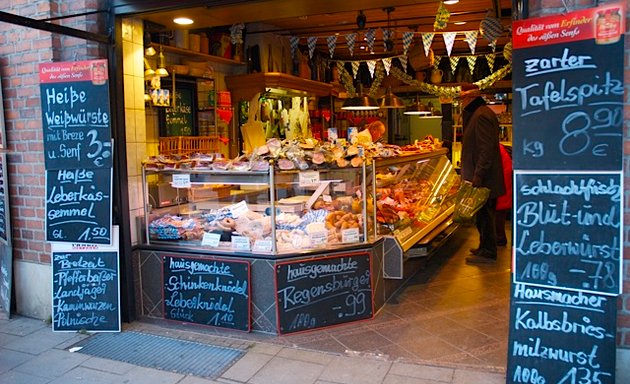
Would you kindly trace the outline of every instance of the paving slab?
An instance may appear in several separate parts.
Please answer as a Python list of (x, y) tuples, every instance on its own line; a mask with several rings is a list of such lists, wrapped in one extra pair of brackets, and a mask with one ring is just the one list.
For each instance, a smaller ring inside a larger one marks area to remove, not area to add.
[(273, 358), (273, 356), (254, 352), (248, 353), (239, 360), (231, 367), (220, 376), (223, 378), (243, 383), (248, 381), (266, 364)]
[(50, 384), (87, 384), (85, 383), (94, 384), (112, 384), (121, 382), (120, 376), (110, 373), (82, 367), (78, 367), (67, 372), (66, 373), (50, 382)]
[(298, 377), (300, 384), (314, 384), (325, 368), (325, 365), (278, 357), (274, 357), (253, 376), (248, 382), (254, 384), (295, 384)]
[(53, 379), (59, 377), (78, 366), (89, 357), (84, 355), (75, 354), (62, 350), (57, 350), (54, 349), (43, 352), (42, 354), (36, 356), (22, 364), (14, 368), (16, 370), (20, 372), (37, 376)]
[(441, 382), (449, 383), (452, 381), (454, 374), (454, 369), (434, 366), (419, 365), (403, 363), (394, 363), (389, 372), (391, 374), (415, 378), (431, 380)]
[(368, 384), (380, 384), (389, 370), (392, 364), (391, 362), (353, 357), (340, 357), (333, 360), (328, 365), (323, 373), (320, 377), (321, 380), (331, 381), (336, 383), (349, 384), (359, 383)]
[(4, 348), (0, 348), (0, 373), (8, 372), (10, 370), (26, 362), (34, 356), (22, 352), (10, 350)]
[(23, 384), (46, 384), (50, 382), (49, 378), (40, 377), (12, 370), (13, 371), (6, 372), (0, 375), (0, 383)]

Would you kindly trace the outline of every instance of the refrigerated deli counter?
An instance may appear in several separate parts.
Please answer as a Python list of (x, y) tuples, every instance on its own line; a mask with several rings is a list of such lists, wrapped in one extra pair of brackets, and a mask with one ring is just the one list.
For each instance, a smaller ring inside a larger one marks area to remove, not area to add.
[(459, 178), (446, 156), (446, 148), (424, 153), (410, 153), (341, 165), (305, 163), (290, 168), (278, 161), (232, 167), (206, 166), (192, 158), (188, 164), (146, 162), (143, 168), (143, 185), (145, 212), (140, 224), (144, 240), (134, 253), (137, 312), (141, 317), (165, 319), (178, 322), (279, 334), (291, 333), (372, 318), (406, 276), (403, 266), (414, 246), (449, 226)]

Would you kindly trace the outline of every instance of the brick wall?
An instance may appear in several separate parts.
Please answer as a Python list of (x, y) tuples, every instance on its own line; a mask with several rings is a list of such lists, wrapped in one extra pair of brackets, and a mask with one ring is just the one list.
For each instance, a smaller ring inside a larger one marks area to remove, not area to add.
[[(0, 68), (5, 114), (10, 203), (11, 207), (13, 252), (15, 259), (50, 264), (50, 247), (45, 241), (45, 186), (41, 115), (38, 73), (38, 64), (51, 61), (82, 60), (106, 57), (106, 47), (80, 39), (53, 34), (8, 23), (0, 23)], [(2, 2), (1, 11), (39, 20), (107, 7), (105, 0), (45, 1), (11, 0)], [(92, 15), (60, 20), (58, 24), (92, 32), (106, 33), (105, 16)]]

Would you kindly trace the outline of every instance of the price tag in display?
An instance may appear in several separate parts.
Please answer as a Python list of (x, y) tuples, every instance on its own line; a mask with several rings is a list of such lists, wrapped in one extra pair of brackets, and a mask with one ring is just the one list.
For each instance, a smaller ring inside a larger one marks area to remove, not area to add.
[(272, 248), (272, 240), (270, 239), (260, 239), (255, 241), (253, 247), (253, 251), (258, 252), (271, 252)]
[(332, 199), (330, 195), (323, 195), (322, 198), (324, 202), (331, 203), (332, 201)]
[(189, 188), (191, 187), (190, 180), (190, 174), (174, 174), (172, 177), (172, 184), (171, 182), (172, 187), (177, 188)]
[(244, 214), (248, 211), (248, 207), (246, 201), (245, 202), (244, 200), (240, 202), (227, 207), (228, 209), (231, 213), (233, 218), (237, 218)]
[(395, 236), (400, 240), (401, 240), (406, 238), (412, 234), (412, 229), (409, 227), (404, 228), (406, 229), (401, 230), (397, 230), (394, 232), (396, 232)]
[(250, 251), (250, 242), (248, 237), (242, 236), (232, 236), (231, 240), (232, 242), (232, 248), (236, 250), (246, 251)]
[(328, 241), (328, 233), (325, 231), (317, 231), (319, 232), (314, 232), (309, 234), (310, 241), (313, 246), (323, 246), (327, 245)]
[(217, 247), (219, 246), (221, 235), (216, 233), (211, 233), (205, 232), (202, 239), (201, 244), (202, 246)]
[(360, 241), (359, 232), (359, 228), (349, 228), (341, 231), (342, 237), (342, 243), (355, 243)]
[(318, 171), (306, 171), (302, 172), (299, 172), (299, 186), (302, 187), (306, 187), (310, 186), (317, 185), (320, 183), (320, 175)]

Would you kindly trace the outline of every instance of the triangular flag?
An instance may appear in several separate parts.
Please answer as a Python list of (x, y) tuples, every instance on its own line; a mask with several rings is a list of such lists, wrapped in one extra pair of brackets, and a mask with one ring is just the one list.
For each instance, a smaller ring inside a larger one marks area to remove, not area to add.
[(383, 60), (382, 58), (383, 65), (387, 75), (389, 75), (389, 73), (392, 63), (392, 59), (390, 58), (384, 58)]
[(438, 30), (445, 29), (447, 26), (448, 21), (450, 17), (450, 13), (446, 8), (443, 3), (444, 2), (440, 2), (440, 4), (436, 13), (436, 18), (434, 24), (434, 30)]
[(448, 55), (449, 57), (451, 54), (457, 32), (444, 32), (443, 35), (444, 40), (446, 47)]
[(472, 55), (465, 58), (467, 58), (467, 62), (469, 67), (470, 73), (474, 73), (474, 69), (476, 64), (477, 56)]
[(452, 73), (455, 73), (456, 68), (459, 61), (459, 57), (457, 56), (452, 56), (451, 58), (450, 56), (450, 61), (451, 69)]
[(332, 35), (327, 37), (327, 43), (331, 59), (333, 57), (336, 46), (337, 35)]
[(471, 52), (474, 56), (475, 53), (476, 45), (478, 37), (478, 32), (479, 31), (476, 30), (472, 31), (466, 31), (464, 32), (465, 36), (464, 40), (467, 42)]
[(317, 40), (317, 36), (310, 36), (312, 37), (307, 37), (307, 44), (309, 52), (309, 57), (312, 58), (313, 56), (316, 45)]
[(353, 77), (355, 78), (357, 77), (360, 63), (357, 61), (352, 61), (352, 65)]
[(434, 58), (435, 58), (434, 63), (434, 67), (435, 69), (439, 69), (439, 65), (442, 57), (437, 55), (435, 55)]
[(295, 36), (291, 36), (290, 39), (290, 44), (291, 54), (292, 58), (295, 58), (295, 54), (298, 46), (299, 41), (299, 37)]
[(403, 52), (406, 56), (410, 46), (413, 39), (414, 32), (410, 31), (408, 31), (403, 33), (403, 39), (402, 37), (403, 45)]
[(428, 33), (422, 33), (422, 40), (425, 53), (425, 56), (429, 57), (429, 52), (435, 33), (430, 32)]
[(374, 74), (376, 66), (376, 60), (371, 60), (367, 61), (368, 68), (371, 76), (372, 77), (374, 77)]
[(496, 54), (494, 53), (490, 54), (487, 54), (486, 57), (490, 71), (493, 72), (495, 71), (493, 70)]
[(404, 72), (408, 71), (407, 70), (408, 61), (408, 57), (405, 55), (398, 57), (401, 65), (403, 69)]
[(391, 39), (393, 30), (389, 29), (381, 29), (382, 31), (384, 47), (385, 52), (389, 51), (388, 50), (388, 46), (387, 45), (389, 40)]
[(369, 29), (366, 33), (366, 39), (369, 51), (372, 53), (373, 53), (373, 49), (375, 40), (375, 30), (373, 29)]
[(497, 52), (496, 51), (497, 40), (493, 40), (493, 41), (489, 43), (489, 45), (491, 48), (493, 52)]
[(350, 52), (350, 55), (353, 56), (353, 53), (356, 39), (357, 35), (356, 33), (352, 33), (345, 36), (347, 45)]

